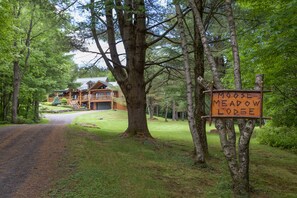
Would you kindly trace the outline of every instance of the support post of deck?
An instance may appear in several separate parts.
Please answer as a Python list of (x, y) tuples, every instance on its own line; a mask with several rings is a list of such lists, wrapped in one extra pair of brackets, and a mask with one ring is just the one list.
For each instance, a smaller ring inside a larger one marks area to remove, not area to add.
[(92, 92), (88, 91), (88, 109), (91, 110), (91, 102), (90, 104), (91, 100), (91, 93)]

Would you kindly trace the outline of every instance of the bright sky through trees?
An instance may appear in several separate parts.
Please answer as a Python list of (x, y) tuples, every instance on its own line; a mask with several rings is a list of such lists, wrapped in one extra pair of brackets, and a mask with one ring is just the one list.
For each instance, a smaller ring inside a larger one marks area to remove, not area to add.
[[(83, 52), (79, 50), (75, 50), (70, 54), (74, 54), (73, 61), (80, 67), (81, 67), (94, 64), (101, 56), (100, 54), (93, 53), (95, 52), (99, 53), (95, 43), (94, 40), (90, 39), (86, 39), (84, 46), (88, 48), (88, 51), (92, 51), (90, 52)], [(89, 1), (85, 0), (78, 0), (73, 6), (69, 8), (68, 13), (73, 17), (73, 21), (71, 21), (77, 25), (78, 23), (85, 22), (88, 17), (89, 19), (89, 13), (87, 12), (83, 12), (78, 8), (89, 3)], [(99, 60), (96, 64), (98, 67), (102, 67), (106, 68), (106, 64), (103, 60)], [(124, 53), (124, 49), (121, 43), (119, 43), (118, 46), (119, 54)], [(102, 41), (101, 40), (102, 46), (106, 51), (108, 49), (108, 45), (106, 42)]]

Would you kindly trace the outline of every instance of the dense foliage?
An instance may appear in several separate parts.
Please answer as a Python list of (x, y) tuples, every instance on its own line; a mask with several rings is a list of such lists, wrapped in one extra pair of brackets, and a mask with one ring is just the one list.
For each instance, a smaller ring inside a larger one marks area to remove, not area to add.
[[(236, 9), (239, 41), (240, 47), (241, 69), (244, 89), (249, 89), (253, 88), (255, 75), (261, 73), (265, 75), (264, 82), (264, 89), (273, 91), (264, 95), (264, 115), (273, 118), (267, 122), (268, 126), (258, 132), (258, 138), (261, 143), (270, 145), (275, 147), (290, 148), (294, 148), (296, 144), (297, 102), (296, 103), (297, 93), (297, 76), (296, 41), (297, 37), (296, 32), (297, 22), (296, 14), (294, 14), (297, 4), (297, 0), (271, 2), (267, 0), (261, 1), (238, 1)], [(225, 84), (232, 88), (232, 69), (227, 61), (227, 70), (224, 79)]]
[(290, 149), (296, 152), (297, 150), (297, 131), (296, 127), (288, 127), (284, 126), (280, 127), (275, 127), (271, 126), (269, 127), (265, 127), (257, 131), (257, 138), (261, 144), (265, 144), (269, 145), (273, 147), (279, 147), (285, 149)]
[(280, 1), (271, 3), (271, 1), (239, 1), (239, 7), (238, 14), (240, 19), (238, 22), (240, 28), (239, 32), (243, 81), (246, 88), (253, 88), (254, 76), (258, 73), (262, 73), (265, 75), (264, 84), (265, 89), (274, 91), (270, 94), (266, 94), (265, 109), (265, 114), (272, 117), (272, 124), (275, 126), (296, 126), (297, 120), (297, 104), (295, 100), (297, 96), (297, 79), (296, 38), (297, 17), (294, 13), (297, 5), (297, 0), (291, 0), (289, 1)]
[[(9, 1), (5, 0), (0, 2), (0, 12), (1, 10), (0, 22), (1, 26), (0, 37), (0, 120), (5, 121), (10, 121), (12, 116), (11, 113), (13, 105), (12, 102), (12, 95), (17, 92), (17, 111), (19, 123), (23, 120), (30, 120), (39, 121), (39, 116), (38, 109), (39, 102), (46, 99), (46, 95), (54, 90), (58, 89), (65, 88), (70, 80), (70, 74), (74, 64), (70, 56), (66, 54), (71, 49), (67, 31), (68, 24), (67, 15), (58, 12), (57, 8), (53, 5), (51, 1), (44, 1), (41, 3), (29, 0), (25, 1)], [(14, 86), (17, 80), (20, 85), (19, 90), (15, 90)], [(15, 75), (16, 71), (16, 64), (20, 74), (19, 77)]]

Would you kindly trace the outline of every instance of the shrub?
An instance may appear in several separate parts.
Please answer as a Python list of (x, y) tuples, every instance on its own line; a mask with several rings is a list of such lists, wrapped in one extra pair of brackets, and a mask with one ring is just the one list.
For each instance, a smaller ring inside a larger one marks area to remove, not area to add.
[(9, 124), (11, 122), (7, 121), (0, 121), (0, 125)]
[(297, 128), (295, 127), (285, 127), (287, 126), (279, 127), (265, 126), (264, 128), (257, 130), (257, 138), (260, 143), (263, 144), (269, 145), (273, 147), (278, 147), (286, 149), (290, 149), (297, 150)]
[(66, 98), (62, 98), (61, 100), (61, 104), (64, 105), (68, 104), (67, 103), (67, 99)]
[(56, 106), (62, 103), (60, 101), (59, 98), (59, 97), (56, 96), (54, 99), (54, 101), (52, 103), (53, 106)]
[(31, 119), (25, 118), (21, 116), (19, 116), (17, 120), (17, 123), (20, 124), (32, 124), (35, 122)]

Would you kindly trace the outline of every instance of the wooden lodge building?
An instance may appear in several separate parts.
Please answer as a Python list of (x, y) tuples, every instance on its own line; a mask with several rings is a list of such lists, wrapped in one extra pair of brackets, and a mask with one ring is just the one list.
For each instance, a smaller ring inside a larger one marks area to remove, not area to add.
[(86, 108), (90, 110), (107, 110), (111, 109), (126, 110), (126, 107), (124, 97), (119, 87), (116, 82), (108, 82), (108, 77), (99, 77), (95, 78), (81, 78), (77, 79), (75, 83), (79, 83), (79, 87), (76, 89), (68, 89), (57, 91), (53, 94), (48, 97), (48, 102), (52, 102), (57, 95), (61, 101), (62, 97), (67, 99), (67, 105), (71, 105), (75, 108)]

